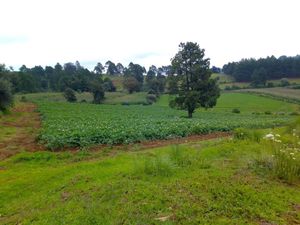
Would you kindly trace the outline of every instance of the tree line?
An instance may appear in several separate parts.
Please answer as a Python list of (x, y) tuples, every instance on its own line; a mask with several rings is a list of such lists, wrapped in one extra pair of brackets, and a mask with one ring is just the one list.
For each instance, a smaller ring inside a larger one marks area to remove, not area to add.
[[(153, 89), (154, 93), (163, 92), (166, 84), (165, 75), (169, 75), (171, 66), (165, 66), (158, 68), (154, 65), (150, 67), (148, 71), (142, 66), (131, 62), (126, 68), (120, 63), (115, 64), (111, 61), (107, 61), (104, 66), (100, 62), (95, 65), (93, 72), (80, 65), (78, 61), (74, 63), (66, 63), (63, 65), (57, 63), (54, 67), (50, 66), (35, 66), (31, 68), (27, 68), (24, 64), (17, 72), (7, 68), (4, 64), (0, 64), (0, 79), (4, 79), (10, 82), (13, 93), (23, 93), (46, 92), (48, 91), (63, 92), (67, 87), (79, 92), (92, 91), (94, 82), (101, 82), (104, 90), (104, 91), (112, 92), (117, 90), (109, 76), (115, 76), (115, 75), (124, 76), (123, 86), (131, 93), (135, 91), (148, 90)], [(103, 77), (104, 73), (108, 76)]]
[(274, 56), (269, 57), (265, 58), (261, 58), (257, 60), (252, 58), (248, 59), (243, 59), (237, 62), (232, 62), (224, 65), (222, 69), (223, 73), (230, 75), (234, 77), (236, 81), (241, 82), (252, 82), (255, 86), (255, 84), (260, 85), (265, 85), (267, 80), (274, 79), (287, 78), (300, 77), (300, 55), (292, 57), (282, 56), (278, 58)]

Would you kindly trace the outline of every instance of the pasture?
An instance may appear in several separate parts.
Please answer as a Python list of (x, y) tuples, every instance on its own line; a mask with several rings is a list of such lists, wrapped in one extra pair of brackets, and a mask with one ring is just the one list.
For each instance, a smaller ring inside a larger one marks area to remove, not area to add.
[(240, 92), (251, 92), (260, 94), (264, 94), (276, 97), (289, 99), (299, 101), (300, 103), (300, 89), (296, 89), (280, 87), (276, 87), (274, 88), (266, 88), (254, 89), (240, 90)]

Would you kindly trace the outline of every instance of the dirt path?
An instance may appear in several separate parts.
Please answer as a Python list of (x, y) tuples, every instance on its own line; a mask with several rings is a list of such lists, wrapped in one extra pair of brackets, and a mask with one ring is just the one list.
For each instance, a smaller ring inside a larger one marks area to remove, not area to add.
[(0, 117), (0, 128), (1, 126), (0, 135), (0, 160), (6, 158), (15, 154), (21, 151), (36, 151), (44, 149), (41, 145), (37, 144), (36, 139), (37, 134), (40, 127), (40, 119), (39, 115), (36, 111), (36, 106), (31, 103), (19, 103), (12, 110), (11, 114)]

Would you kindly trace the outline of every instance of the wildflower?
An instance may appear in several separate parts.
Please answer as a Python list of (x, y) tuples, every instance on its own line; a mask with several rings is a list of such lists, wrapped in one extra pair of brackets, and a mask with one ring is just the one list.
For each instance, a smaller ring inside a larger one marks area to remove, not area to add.
[(277, 137), (280, 137), (280, 135), (278, 134), (274, 135)]
[(270, 134), (265, 135), (264, 139), (274, 140), (272, 139), (274, 139), (274, 135), (270, 133)]
[(293, 152), (289, 152), (291, 153), (289, 154), (293, 156), (295, 154)]
[(274, 140), (275, 142), (279, 143), (283, 142), (281, 140), (275, 139)]

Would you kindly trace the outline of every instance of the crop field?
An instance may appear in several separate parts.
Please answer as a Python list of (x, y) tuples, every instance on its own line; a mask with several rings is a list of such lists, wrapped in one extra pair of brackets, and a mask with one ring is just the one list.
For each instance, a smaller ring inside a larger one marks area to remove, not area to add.
[[(128, 143), (159, 139), (169, 139), (179, 137), (183, 137), (194, 134), (202, 134), (219, 131), (230, 131), (238, 127), (270, 127), (283, 124), (289, 121), (292, 117), (288, 115), (276, 114), (277, 111), (288, 110), (293, 109), (294, 105), (287, 103), (284, 105), (278, 101), (250, 95), (234, 93), (225, 95), (214, 110), (200, 110), (195, 113), (193, 119), (186, 118), (186, 112), (169, 108), (162, 105), (163, 100), (156, 105), (148, 106), (98, 105), (82, 103), (46, 102), (38, 102), (39, 109), (42, 115), (42, 130), (39, 139), (51, 149), (60, 148), (66, 146), (82, 146), (94, 144), (111, 144)], [(242, 113), (236, 114), (231, 112), (232, 108), (239, 105), (240, 101), (251, 100), (255, 103), (248, 102), (242, 110)], [(257, 110), (271, 110), (274, 115), (256, 114)], [(226, 109), (224, 106), (228, 101), (232, 103)], [(256, 103), (261, 103), (261, 107), (255, 108)]]

